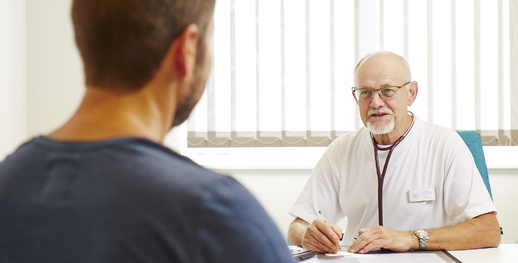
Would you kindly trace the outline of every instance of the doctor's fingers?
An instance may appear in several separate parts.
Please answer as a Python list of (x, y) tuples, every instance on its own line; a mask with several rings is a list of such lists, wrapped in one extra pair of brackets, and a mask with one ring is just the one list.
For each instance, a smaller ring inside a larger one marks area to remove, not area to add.
[(338, 247), (334, 244), (324, 235), (320, 234), (318, 238), (306, 232), (306, 235), (304, 235), (304, 239), (302, 241), (302, 247), (309, 250), (314, 251), (321, 253), (337, 253), (338, 251)]
[(359, 237), (365, 235), (372, 235), (377, 233), (381, 233), (389, 229), (382, 226), (376, 225), (375, 226), (365, 227), (367, 228), (360, 229), (359, 234), (358, 232)]
[(349, 252), (358, 253), (367, 253), (377, 248), (386, 248), (387, 246), (387, 241), (383, 235), (381, 233), (377, 232), (367, 232), (360, 235), (357, 240), (353, 243), (349, 249)]
[(334, 231), (340, 241), (342, 238), (342, 230), (339, 226), (335, 224), (336, 225), (331, 225), (332, 230)]
[(330, 241), (334, 243), (334, 245), (338, 244), (340, 242), (342, 230), (336, 225), (330, 225), (326, 223), (322, 220), (317, 219), (312, 222), (312, 223), (308, 228), (311, 234), (312, 233), (322, 232)]
[[(339, 251), (337, 245), (339, 241), (337, 237), (335, 232), (331, 228), (331, 227), (327, 224), (321, 228), (319, 228), (312, 224), (307, 229), (303, 239), (303, 245), (305, 244), (310, 245), (326, 252), (330, 252), (335, 253)], [(331, 240), (336, 238), (336, 241)], [(313, 250), (316, 251), (318, 250)]]

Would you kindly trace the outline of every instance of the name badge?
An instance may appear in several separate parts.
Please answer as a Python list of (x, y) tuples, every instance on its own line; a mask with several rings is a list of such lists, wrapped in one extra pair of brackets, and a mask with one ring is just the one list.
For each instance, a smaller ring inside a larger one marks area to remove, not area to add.
[(435, 192), (435, 188), (429, 188), (427, 189), (423, 189), (409, 190), (409, 198), (410, 202), (424, 202), (429, 201), (436, 200)]

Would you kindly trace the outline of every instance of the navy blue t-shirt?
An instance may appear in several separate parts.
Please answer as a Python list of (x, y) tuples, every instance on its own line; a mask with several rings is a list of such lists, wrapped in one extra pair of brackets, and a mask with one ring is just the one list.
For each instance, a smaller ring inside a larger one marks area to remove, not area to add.
[(205, 169), (165, 147), (145, 139), (135, 138), (124, 138), (95, 142), (64, 142), (38, 137), (26, 143), (0, 164), (0, 262), (240, 262), (292, 262), (292, 258), (282, 234), (257, 200), (239, 183), (231, 177), (218, 174)]

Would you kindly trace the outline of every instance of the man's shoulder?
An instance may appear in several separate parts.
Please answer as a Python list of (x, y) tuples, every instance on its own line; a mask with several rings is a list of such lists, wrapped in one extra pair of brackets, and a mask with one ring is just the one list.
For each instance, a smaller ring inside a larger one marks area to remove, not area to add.
[(363, 127), (358, 129), (341, 135), (331, 142), (326, 151), (328, 154), (339, 155), (347, 151), (353, 151), (361, 149), (371, 149), (368, 147), (372, 146), (369, 132), (367, 128)]
[(364, 127), (360, 127), (359, 129), (352, 131), (348, 132), (337, 137), (330, 145), (331, 146), (336, 147), (337, 145), (341, 145), (355, 143), (365, 139), (365, 138), (370, 137), (368, 129)]
[(171, 149), (147, 140), (139, 140), (119, 145), (108, 150), (107, 155), (115, 158), (115, 163), (104, 162), (107, 166), (103, 171), (110, 171), (116, 170), (125, 177), (119, 179), (123, 180), (127, 179), (125, 183), (131, 184), (130, 187), (140, 187), (140, 184), (144, 184), (153, 189), (162, 189), (161, 193), (174, 195), (178, 198), (181, 194), (185, 198), (199, 196), (211, 189), (225, 188), (235, 180), (229, 177), (207, 169), (197, 164), (190, 159), (177, 153)]
[(457, 132), (453, 129), (436, 124), (425, 121), (416, 118), (416, 123), (419, 127), (418, 132), (419, 130), (419, 139), (428, 138), (432, 140), (440, 141), (445, 142), (459, 142), (460, 137)]
[[(139, 138), (122, 138), (110, 140), (91, 142), (67, 142), (50, 140), (44, 137), (37, 137), (23, 144), (0, 165), (0, 173), (6, 173), (12, 176), (16, 174), (23, 174), (27, 177), (33, 178), (47, 176), (45, 167), (58, 167), (67, 163), (72, 165), (78, 180), (85, 180), (85, 183), (96, 182), (103, 182), (103, 184), (91, 185), (96, 188), (109, 185), (114, 189), (120, 189), (125, 187), (129, 189), (171, 189), (162, 193), (175, 192), (171, 190), (184, 188), (190, 191), (203, 191), (199, 188), (209, 187), (215, 181), (224, 180), (225, 176), (215, 173), (200, 166), (189, 159), (180, 155), (168, 148), (148, 140)], [(182, 193), (187, 193), (185, 189)]]
[[(215, 183), (203, 195), (200, 212), (197, 216), (200, 217), (200, 224), (204, 237), (203, 246), (212, 248), (207, 251), (209, 257), (217, 261), (276, 262), (291, 262), (291, 257), (284, 239), (277, 226), (262, 206), (244, 186), (230, 177), (226, 178)], [(233, 255), (227, 255), (223, 259), (221, 252), (229, 249), (234, 249)]]
[(37, 141), (40, 140), (40, 136), (32, 139), (25, 142), (21, 145), (13, 152), (7, 155), (5, 159), (0, 161), (0, 174), (7, 172), (10, 172), (14, 170), (25, 169), (31, 168), (31, 163), (36, 162), (41, 162), (44, 157), (38, 145)]
[(450, 157), (460, 153), (465, 154), (469, 154), (469, 150), (467, 151), (467, 147), (466, 145), (458, 133), (453, 129), (439, 125), (420, 120), (416, 121), (417, 128), (415, 133), (411, 135), (409, 134), (411, 138), (407, 141), (403, 141), (403, 142), (411, 145), (417, 149), (422, 149), (423, 151), (440, 152)]

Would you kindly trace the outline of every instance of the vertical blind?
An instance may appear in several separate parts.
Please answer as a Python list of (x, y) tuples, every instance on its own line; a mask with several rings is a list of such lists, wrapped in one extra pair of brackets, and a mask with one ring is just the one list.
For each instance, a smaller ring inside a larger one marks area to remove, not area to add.
[(360, 0), (217, 0), (214, 20), (213, 65), (205, 93), (188, 120), (188, 147), (241, 147), (326, 146), (337, 137), (363, 126), (350, 88), (353, 84), (353, 69), (359, 59), (370, 53), (382, 50), (392, 51), (405, 57), (411, 68), (413, 80), (418, 82), (419, 92), (416, 101), (410, 109), (419, 118), (439, 125), (461, 130), (476, 130), (481, 134), (484, 145), (518, 145), (518, 105), (512, 101), (518, 101), (518, 1), (510, 0)]

